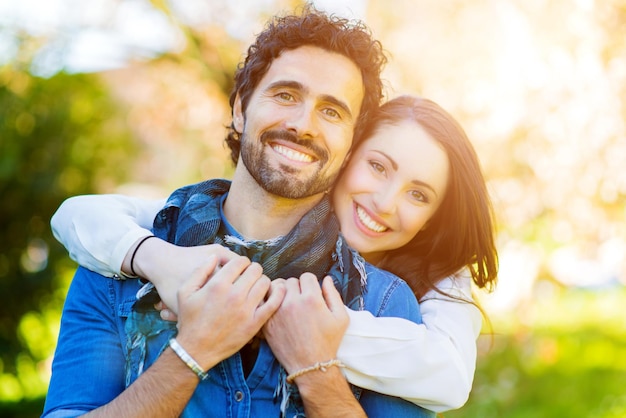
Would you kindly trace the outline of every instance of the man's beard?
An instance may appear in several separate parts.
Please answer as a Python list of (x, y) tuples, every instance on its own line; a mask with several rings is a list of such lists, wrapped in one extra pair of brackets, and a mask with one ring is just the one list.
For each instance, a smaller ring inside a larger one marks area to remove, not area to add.
[[(297, 199), (309, 197), (323, 192), (329, 189), (333, 184), (338, 175), (338, 171), (325, 178), (320, 172), (322, 167), (325, 167), (329, 159), (328, 152), (315, 144), (311, 141), (299, 139), (296, 135), (289, 131), (283, 130), (271, 130), (263, 133), (258, 141), (249, 138), (244, 134), (241, 138), (241, 154), (242, 160), (249, 173), (264, 190), (275, 195), (291, 199)], [(318, 172), (305, 179), (298, 178), (298, 170), (292, 167), (280, 164), (280, 168), (274, 168), (270, 166), (265, 155), (265, 144), (274, 139), (279, 139), (291, 142), (307, 148), (317, 160), (318, 168)]]

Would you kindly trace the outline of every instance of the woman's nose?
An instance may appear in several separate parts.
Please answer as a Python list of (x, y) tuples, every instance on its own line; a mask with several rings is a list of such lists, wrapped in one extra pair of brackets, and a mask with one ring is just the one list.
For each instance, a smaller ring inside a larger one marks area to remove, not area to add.
[(376, 209), (379, 213), (388, 214), (393, 214), (396, 209), (397, 198), (397, 194), (393, 188), (389, 187), (382, 187), (376, 194), (374, 198), (374, 204)]

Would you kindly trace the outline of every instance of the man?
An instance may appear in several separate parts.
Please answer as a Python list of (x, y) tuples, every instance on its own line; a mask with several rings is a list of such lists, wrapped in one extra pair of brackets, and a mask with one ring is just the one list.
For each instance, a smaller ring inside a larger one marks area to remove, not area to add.
[[(152, 306), (153, 300), (144, 298), (135, 303), (135, 294), (141, 286), (139, 280), (112, 281), (80, 268), (68, 293), (44, 416), (74, 416), (89, 411), (91, 416), (277, 416), (281, 411), (291, 415), (305, 413), (309, 416), (421, 415), (421, 408), (401, 400), (355, 389), (360, 405), (333, 359), (348, 322), (343, 304), (379, 312), (389, 284), (398, 279), (367, 265), (367, 272), (375, 284), (363, 292), (358, 258), (343, 244), (324, 192), (331, 186), (349, 152), (358, 121), (380, 103), (382, 87), (379, 77), (384, 58), (379, 45), (364, 28), (307, 8), (300, 15), (274, 19), (250, 48), (243, 66), (237, 72), (232, 97), (233, 121), (227, 142), (237, 163), (232, 184), (217, 179), (176, 190), (155, 220), (154, 235), (179, 245), (190, 246), (212, 242), (226, 245), (243, 256), (222, 260), (210, 259), (178, 290), (179, 326), (161, 320)], [(385, 313), (414, 320), (420, 317), (415, 301), (408, 291)], [(323, 316), (298, 318), (300, 327), (289, 314), (289, 305), (306, 304)], [(331, 273), (340, 293), (326, 277), (320, 290), (317, 278)], [(263, 326), (267, 341), (254, 338)], [(138, 264), (135, 272), (149, 277), (142, 265)], [(267, 276), (290, 279), (270, 282)], [(312, 339), (305, 345), (301, 334)], [(154, 240), (138, 242), (136, 248)], [(131, 256), (130, 271), (135, 270)]]

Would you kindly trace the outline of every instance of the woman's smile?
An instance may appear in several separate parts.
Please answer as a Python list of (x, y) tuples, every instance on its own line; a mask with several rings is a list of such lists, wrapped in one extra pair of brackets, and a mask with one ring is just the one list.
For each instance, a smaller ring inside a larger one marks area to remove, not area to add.
[(376, 233), (382, 233), (388, 230), (389, 228), (373, 218), (362, 206), (355, 202), (355, 210), (356, 216), (361, 225), (365, 227), (366, 231), (370, 231)]

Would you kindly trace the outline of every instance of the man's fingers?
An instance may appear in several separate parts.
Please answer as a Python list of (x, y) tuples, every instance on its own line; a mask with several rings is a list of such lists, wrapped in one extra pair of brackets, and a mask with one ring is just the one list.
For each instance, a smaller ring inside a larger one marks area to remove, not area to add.
[(193, 274), (183, 283), (181, 285), (178, 292), (181, 295), (187, 295), (203, 287), (207, 283), (208, 279), (215, 269), (218, 261), (216, 257), (212, 255), (207, 258), (206, 262), (194, 270)]
[(269, 319), (278, 309), (283, 301), (287, 291), (286, 281), (280, 279), (276, 279), (271, 284), (266, 300), (260, 304), (256, 311), (255, 315), (260, 324), (265, 324)]
[(289, 278), (285, 280), (285, 287), (287, 296), (292, 295), (300, 295), (301, 291), (300, 286), (300, 280), (297, 278)]
[(316, 276), (312, 273), (306, 272), (308, 273), (303, 273), (300, 277), (299, 281), (300, 287), (302, 294), (307, 294), (315, 296), (320, 296), (321, 292), (319, 282)]
[(226, 281), (232, 284), (233, 283), (239, 280), (245, 270), (252, 264), (250, 260), (247, 257), (239, 256), (238, 255), (229, 261), (213, 276), (212, 280)]
[[(271, 283), (270, 279), (266, 276), (261, 274), (254, 282), (251, 282), (250, 288), (247, 297), (257, 306), (263, 304), (265, 298), (269, 293), (271, 287)], [(236, 287), (239, 283), (237, 281)]]
[(218, 257), (219, 265), (222, 266), (228, 262), (238, 257), (238, 254), (221, 245), (217, 244), (211, 244), (213, 250)]
[(325, 301), (328, 307), (331, 312), (339, 312), (345, 310), (344, 305), (341, 296), (337, 290), (334, 284), (333, 280), (331, 276), (327, 276), (323, 279), (322, 286), (322, 293)]

